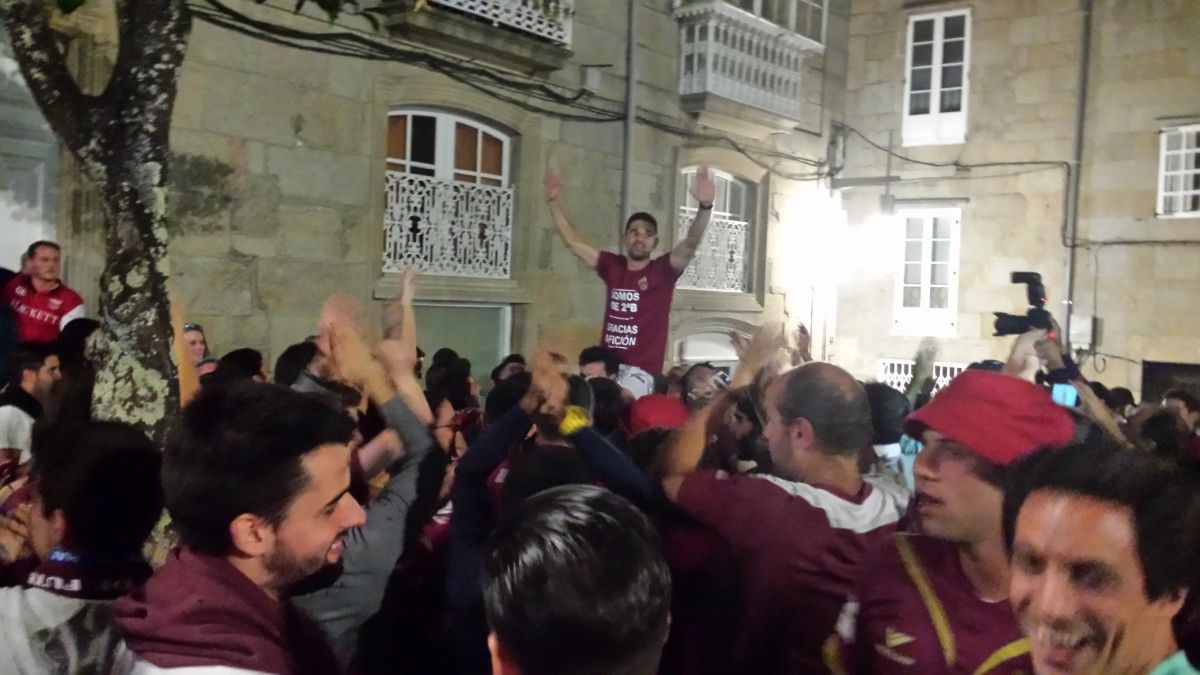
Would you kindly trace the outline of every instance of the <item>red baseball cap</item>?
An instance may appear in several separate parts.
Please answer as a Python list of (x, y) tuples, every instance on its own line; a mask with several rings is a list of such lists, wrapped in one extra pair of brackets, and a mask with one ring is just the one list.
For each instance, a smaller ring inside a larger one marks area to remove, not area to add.
[(632, 437), (652, 428), (659, 427), (674, 429), (681, 427), (689, 418), (688, 410), (679, 398), (660, 394), (649, 394), (643, 396), (633, 403), (628, 412), (628, 433)]
[(1061, 447), (1071, 442), (1075, 434), (1075, 424), (1071, 415), (1055, 403), (1047, 393), (1035, 384), (1016, 377), (983, 370), (967, 370), (957, 376), (926, 405), (908, 417), (904, 423), (905, 434), (918, 439), (924, 430), (931, 429), (966, 446), (980, 456), (996, 464), (1007, 465), (1043, 447)]

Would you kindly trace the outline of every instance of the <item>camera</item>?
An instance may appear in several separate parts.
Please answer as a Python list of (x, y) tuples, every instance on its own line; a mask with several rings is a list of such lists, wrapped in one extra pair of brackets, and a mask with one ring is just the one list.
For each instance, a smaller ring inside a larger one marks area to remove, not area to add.
[(1050, 313), (1044, 309), (1046, 302), (1046, 293), (1040, 274), (1033, 272), (1012, 272), (1010, 281), (1015, 284), (1025, 284), (1029, 308), (1025, 315), (1017, 315), (1000, 312), (994, 312), (996, 317), (994, 325), (995, 331), (994, 336), (1019, 335), (1033, 329), (1050, 329)]

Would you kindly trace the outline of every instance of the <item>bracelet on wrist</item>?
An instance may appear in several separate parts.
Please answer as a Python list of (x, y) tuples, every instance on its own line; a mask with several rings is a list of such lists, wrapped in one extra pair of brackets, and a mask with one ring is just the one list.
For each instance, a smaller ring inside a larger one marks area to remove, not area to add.
[(712, 210), (713, 206), (713, 202), (705, 203), (702, 202), (698, 204), (698, 210), (703, 211), (708, 211)]
[(584, 428), (591, 426), (591, 422), (585, 409), (579, 406), (567, 406), (563, 419), (559, 425), (559, 433), (563, 436), (569, 436)]

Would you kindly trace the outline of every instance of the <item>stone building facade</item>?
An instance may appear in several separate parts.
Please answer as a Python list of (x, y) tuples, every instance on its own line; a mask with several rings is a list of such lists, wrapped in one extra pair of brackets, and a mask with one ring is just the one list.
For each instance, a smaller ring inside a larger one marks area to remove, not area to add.
[[(497, 356), (551, 342), (571, 354), (599, 339), (604, 286), (561, 244), (541, 195), (544, 167), (560, 165), (568, 183), (563, 199), (577, 228), (599, 248), (616, 249), (622, 225), (623, 122), (578, 121), (524, 109), (536, 100), (519, 94), (514, 103), (421, 65), (330, 56), (272, 44), (196, 20), (182, 73), (173, 125), (171, 270), (175, 296), (189, 320), (203, 325), (216, 352), (247, 345), (273, 357), (313, 331), (323, 298), (340, 291), (365, 300), (372, 320), (396, 291), (400, 263), (423, 245), (435, 272), (423, 275), (417, 295), (419, 338), (426, 351), (446, 344), (474, 358), (476, 379), (484, 378)], [(791, 264), (802, 241), (841, 209), (827, 188), (816, 180), (792, 180), (818, 174), (845, 84), (846, 3), (797, 0), (790, 16), (766, 16), (761, 1), (637, 2), (636, 105), (645, 122), (636, 125), (629, 211), (648, 210), (661, 220), (660, 254), (673, 246), (690, 214), (685, 203), (687, 168), (709, 163), (722, 175), (726, 228), (710, 246), (717, 272), (692, 284), (721, 290), (679, 290), (671, 313), (671, 354), (691, 360), (731, 358), (723, 331), (748, 331), (765, 318), (823, 323), (833, 289)], [(513, 21), (472, 15), (477, 1), (379, 2), (383, 26), (372, 40), (474, 60), (472, 65), (510, 76), (530, 73), (564, 90), (591, 89), (585, 102), (621, 114), (624, 105), (627, 25), (622, 2), (492, 2), (497, 8), (519, 6), (567, 26), (565, 36)], [(68, 246), (69, 281), (88, 294), (102, 265), (94, 207), (67, 167), (57, 235)], [(333, 29), (321, 15), (292, 14), (292, 2), (226, 2), (252, 19), (314, 33), (341, 30), (372, 32), (366, 21), (344, 16)], [(70, 25), (90, 38), (78, 59), (82, 75), (102, 81), (112, 32), (105, 3), (94, 0)], [(452, 241), (432, 230), (468, 223), (473, 230)], [(712, 63), (711, 79), (696, 79), (694, 63)], [(479, 257), (450, 264), (446, 260), (473, 247)], [(737, 64), (739, 71), (719, 72), (718, 59)]]
[[(972, 1), (856, 0), (851, 4), (844, 177), (893, 178), (842, 191), (851, 234), (848, 260), (856, 264), (840, 280), (832, 358), (863, 377), (881, 374), (899, 381), (922, 336), (939, 336), (944, 374), (984, 357), (1004, 359), (1012, 340), (991, 337), (993, 312), (1025, 313), (1025, 290), (1009, 283), (1012, 271), (1039, 271), (1049, 292), (1047, 308), (1063, 323), (1068, 293), (1072, 201), (1065, 167), (1075, 165), (1086, 14), (1090, 10), (1074, 264), (1072, 343), (1110, 356), (1085, 355), (1085, 374), (1109, 385), (1142, 390), (1142, 366), (1169, 365), (1177, 382), (1200, 386), (1199, 375), (1185, 365), (1200, 362), (1200, 247), (1200, 65), (1200, 4), (1186, 0), (1144, 2), (1059, 0)], [(1160, 186), (1176, 191), (1173, 203), (1160, 202)], [(1161, 382), (1147, 383), (1147, 395), (1161, 394)], [(887, 147), (890, 135), (895, 158), (866, 142)]]

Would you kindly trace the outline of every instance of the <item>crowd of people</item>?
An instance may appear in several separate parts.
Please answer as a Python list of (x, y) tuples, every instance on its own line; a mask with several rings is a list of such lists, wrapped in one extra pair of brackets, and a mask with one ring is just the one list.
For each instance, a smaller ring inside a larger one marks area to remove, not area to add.
[[(857, 379), (838, 365), (812, 360), (805, 328), (765, 325), (752, 336), (730, 335), (740, 361), (732, 373), (708, 363), (664, 367), (667, 317), (674, 287), (703, 235), (716, 192), (704, 169), (693, 185), (699, 216), (680, 245), (656, 259), (657, 223), (646, 213), (627, 221), (623, 255), (596, 251), (574, 231), (562, 202), (563, 180), (548, 173), (544, 193), (562, 240), (608, 287), (601, 338), (572, 358), (551, 349), (508, 356), (492, 367), (485, 396), (469, 362), (443, 346), (426, 361), (415, 337), (416, 273), (409, 269), (375, 339), (353, 297), (331, 296), (314, 319), (314, 332), (282, 351), (271, 370), (261, 352), (245, 348), (213, 355), (201, 325), (178, 325), (181, 390), (189, 392), (162, 448), (129, 424), (92, 418), (89, 405), (96, 369), (85, 348), (98, 323), (83, 316), (83, 300), (59, 281), (60, 249), (37, 241), (3, 285), (6, 383), (0, 403), (0, 673), (269, 674), (389, 673), (555, 675), (1094, 673), (1161, 675), (1200, 673), (1200, 607), (1191, 593), (1200, 572), (1200, 401), (1184, 390), (1137, 406), (1130, 391), (1086, 381), (1051, 327), (1017, 336), (1007, 361), (980, 361), (934, 392), (932, 348), (921, 348), (907, 390)], [(143, 548), (165, 509), (176, 546), (161, 560), (147, 560)], [(1048, 393), (1055, 384), (1075, 390), (1078, 403), (1063, 406)]]

